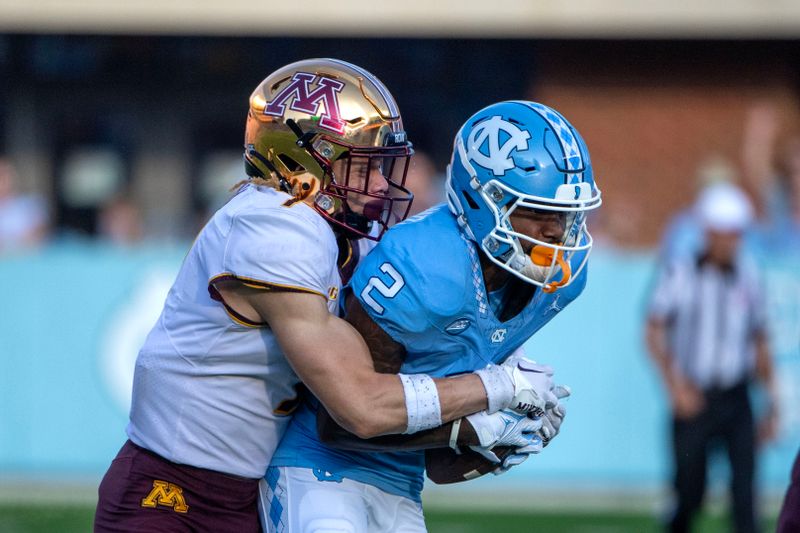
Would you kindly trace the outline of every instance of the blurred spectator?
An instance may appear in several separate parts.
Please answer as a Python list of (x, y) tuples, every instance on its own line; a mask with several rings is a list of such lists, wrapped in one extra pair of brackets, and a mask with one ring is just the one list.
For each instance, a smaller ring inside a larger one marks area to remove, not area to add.
[(102, 231), (100, 217), (102, 209), (113, 202), (115, 198), (123, 194), (126, 180), (126, 165), (123, 155), (113, 147), (94, 144), (78, 144), (65, 150), (56, 177), (56, 184), (60, 230), (66, 235), (78, 237), (90, 235), (99, 237)]
[(118, 245), (130, 245), (141, 241), (143, 236), (143, 224), (140, 210), (134, 202), (125, 196), (119, 196), (106, 203), (101, 209), (98, 220), (98, 236), (105, 241)]
[(757, 235), (757, 243), (769, 249), (787, 250), (791, 249), (800, 250), (800, 136), (789, 137), (781, 146), (778, 142), (778, 135), (781, 128), (780, 115), (776, 108), (768, 102), (761, 102), (753, 106), (748, 112), (745, 124), (743, 154), (743, 160), (745, 171), (745, 185), (756, 200), (756, 207), (760, 220)]
[(417, 151), (411, 160), (409, 170), (406, 179), (406, 187), (414, 194), (414, 198), (409, 216), (422, 212), (444, 200), (443, 189), (443, 181), (437, 172), (434, 164), (430, 157), (424, 152)]
[(12, 164), (8, 159), (0, 157), (0, 254), (37, 245), (41, 243), (47, 235), (48, 225), (48, 214), (44, 202), (40, 197), (33, 195), (23, 195), (17, 189), (17, 176)]
[[(693, 207), (691, 206), (682, 210), (671, 218), (667, 225), (661, 240), (659, 254), (662, 260), (667, 260), (679, 257), (696, 256), (704, 245), (704, 230)], [(720, 183), (735, 183), (738, 178), (737, 173), (730, 161), (719, 155), (714, 154), (702, 161), (698, 168), (696, 178), (696, 189), (701, 192), (708, 187)]]
[(673, 459), (675, 468), (674, 485), (677, 501), (670, 518), (669, 531), (689, 532), (692, 520), (701, 507), (706, 485), (706, 472), (709, 452), (720, 442), (726, 446), (732, 474), (730, 486), (735, 530), (740, 533), (757, 531), (754, 486), (755, 454), (757, 435), (748, 389), (754, 375), (762, 382), (770, 400), (770, 408), (757, 433), (764, 442), (773, 438), (777, 422), (774, 379), (766, 335), (765, 305), (755, 266), (738, 253), (742, 234), (752, 221), (752, 207), (744, 192), (731, 184), (719, 183), (705, 188), (696, 203), (694, 214), (703, 231), (703, 245), (695, 256), (671, 256), (671, 262), (663, 268), (651, 299), (647, 327), (647, 342), (652, 357), (664, 381), (671, 402)]
[[(747, 246), (774, 251), (800, 250), (800, 136), (792, 136), (782, 143), (777, 142), (781, 127), (780, 115), (774, 105), (768, 102), (758, 102), (749, 109), (745, 117), (742, 151), (742, 186), (754, 203), (757, 222), (752, 225), (745, 240)], [(673, 217), (669, 222), (660, 246), (662, 259), (696, 253), (702, 246), (704, 232), (691, 209), (685, 209)], [(718, 156), (713, 156), (699, 166), (698, 183), (701, 189), (718, 182), (737, 183), (737, 172), (731, 163)]]

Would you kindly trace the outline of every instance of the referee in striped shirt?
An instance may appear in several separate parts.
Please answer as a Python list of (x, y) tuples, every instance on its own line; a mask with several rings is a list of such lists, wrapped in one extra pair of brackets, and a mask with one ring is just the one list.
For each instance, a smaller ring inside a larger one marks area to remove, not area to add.
[(697, 255), (684, 258), (674, 258), (670, 264), (663, 267), (650, 301), (647, 325), (647, 340), (649, 351), (664, 381), (671, 401), (676, 505), (670, 517), (669, 532), (689, 532), (692, 520), (700, 509), (705, 490), (708, 453), (718, 441), (725, 445), (733, 475), (730, 483), (735, 532), (757, 532), (754, 489), (754, 474), (757, 433), (747, 387), (755, 377), (763, 383), (770, 399), (769, 413), (759, 429), (762, 438), (769, 439), (774, 435), (776, 416), (772, 363), (767, 343), (764, 295), (755, 266), (739, 254), (741, 236), (752, 220), (752, 207), (743, 192), (730, 183), (710, 185), (698, 199), (694, 212), (705, 234), (704, 245)]

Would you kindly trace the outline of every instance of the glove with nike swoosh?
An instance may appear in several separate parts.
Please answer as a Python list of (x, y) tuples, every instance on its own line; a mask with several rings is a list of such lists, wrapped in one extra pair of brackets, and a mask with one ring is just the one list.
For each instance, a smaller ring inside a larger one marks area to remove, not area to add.
[(467, 416), (466, 420), (471, 424), (477, 435), (481, 446), (469, 446), (472, 450), (482, 455), (491, 461), (497, 463), (501, 463), (500, 458), (491, 450), (496, 446), (516, 447), (515, 454), (522, 454), (539, 453), (543, 447), (543, 441), (537, 433), (542, 427), (543, 421), (539, 418), (530, 416), (506, 409), (491, 414), (484, 411)]
[(514, 395), (509, 408), (521, 413), (526, 413), (530, 412), (538, 416), (542, 416), (546, 410), (558, 406), (558, 398), (553, 392), (555, 385), (552, 379), (553, 375), (553, 370), (551, 366), (538, 364), (534, 361), (515, 353), (500, 365), (514, 383)]

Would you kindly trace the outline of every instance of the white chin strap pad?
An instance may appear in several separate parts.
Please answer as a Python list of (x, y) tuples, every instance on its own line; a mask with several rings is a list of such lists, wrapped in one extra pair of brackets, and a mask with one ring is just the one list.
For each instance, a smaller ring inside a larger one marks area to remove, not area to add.
[[(513, 259), (510, 266), (514, 268), (524, 276), (539, 283), (544, 283), (545, 281), (553, 281), (558, 275), (561, 269), (557, 264), (552, 266), (542, 266), (536, 265), (528, 255), (517, 253)], [(550, 279), (548, 280), (548, 275), (550, 275)]]

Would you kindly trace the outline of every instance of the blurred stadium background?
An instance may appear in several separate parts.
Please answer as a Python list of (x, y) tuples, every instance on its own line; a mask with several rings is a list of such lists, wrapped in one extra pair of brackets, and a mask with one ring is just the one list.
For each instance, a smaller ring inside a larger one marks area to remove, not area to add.
[[(670, 219), (688, 206), (706, 181), (745, 174), (743, 159), (754, 109), (772, 117), (771, 155), (800, 131), (800, 4), (789, 0), (670, 1), (586, 0), (564, 3), (517, 0), (477, 2), (407, 0), (392, 5), (357, 1), (253, 2), (80, 0), (0, 1), (0, 152), (15, 165), (18, 199), (35, 230), (24, 241), (0, 246), (0, 531), (81, 531), (89, 529), (97, 482), (124, 439), (133, 362), (192, 237), (242, 175), (240, 157), (247, 97), (259, 81), (277, 67), (300, 58), (328, 56), (349, 60), (377, 74), (396, 95), (412, 141), (428, 158), (418, 158), (419, 172), (432, 181), (430, 193), (422, 180), (417, 196), (436, 201), (455, 130), (464, 118), (486, 104), (503, 99), (530, 98), (558, 108), (580, 129), (590, 148), (605, 205), (590, 227), (597, 238), (589, 285), (583, 296), (529, 343), (529, 352), (557, 367), (559, 379), (574, 387), (566, 426), (553, 447), (504, 476), (450, 487), (426, 487), (425, 496), (431, 531), (653, 531), (668, 502), (667, 400), (646, 354), (641, 332), (646, 294), (654, 273), (659, 240)], [(759, 481), (765, 518), (774, 518), (800, 438), (800, 238), (787, 238), (788, 225), (764, 230), (753, 246), (767, 279), (772, 345), (779, 372), (782, 420), (779, 439), (760, 451)], [(721, 463), (712, 467), (711, 515), (704, 522), (705, 531), (725, 531), (723, 483), (728, 473)]]

